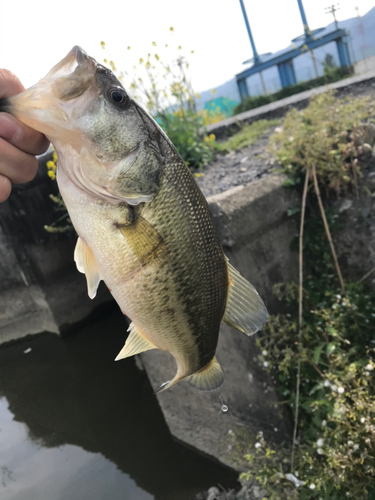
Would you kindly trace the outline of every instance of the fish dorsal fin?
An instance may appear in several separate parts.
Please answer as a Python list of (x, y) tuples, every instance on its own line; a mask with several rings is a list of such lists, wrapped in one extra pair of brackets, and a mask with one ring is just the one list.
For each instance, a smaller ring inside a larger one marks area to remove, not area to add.
[(229, 283), (227, 302), (223, 320), (226, 324), (239, 330), (247, 335), (252, 335), (262, 328), (268, 318), (268, 313), (263, 301), (254, 287), (244, 278), (240, 274), (228, 261)]
[(128, 330), (130, 333), (128, 337), (124, 346), (115, 359), (115, 361), (135, 355), (145, 351), (158, 348), (148, 340), (142, 335), (138, 331), (134, 323), (131, 323)]
[(94, 256), (89, 246), (79, 237), (78, 238), (74, 253), (74, 258), (78, 271), (85, 274), (86, 276), (88, 290), (88, 294), (91, 299), (95, 297), (99, 283), (101, 279), (99, 273), (98, 267)]

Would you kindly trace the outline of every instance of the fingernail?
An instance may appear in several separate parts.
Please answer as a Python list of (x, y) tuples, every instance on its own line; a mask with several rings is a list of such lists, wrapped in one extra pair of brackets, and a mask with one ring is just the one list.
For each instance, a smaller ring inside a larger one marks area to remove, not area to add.
[(22, 129), (11, 116), (6, 113), (0, 113), (0, 137), (6, 140), (11, 142), (17, 139), (22, 133)]

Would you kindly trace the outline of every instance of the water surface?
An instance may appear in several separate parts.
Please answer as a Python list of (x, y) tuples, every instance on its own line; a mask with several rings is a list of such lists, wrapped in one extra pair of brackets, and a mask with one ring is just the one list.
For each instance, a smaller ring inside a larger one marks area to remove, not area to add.
[(64, 337), (51, 334), (43, 334), (0, 346), (0, 500), (193, 500), (197, 493), (218, 484), (228, 488), (237, 486), (235, 472), (182, 445), (171, 437), (145, 373), (138, 370), (133, 358), (117, 362), (112, 361), (124, 344), (126, 327), (123, 316), (117, 308), (101, 312), (89, 323)]

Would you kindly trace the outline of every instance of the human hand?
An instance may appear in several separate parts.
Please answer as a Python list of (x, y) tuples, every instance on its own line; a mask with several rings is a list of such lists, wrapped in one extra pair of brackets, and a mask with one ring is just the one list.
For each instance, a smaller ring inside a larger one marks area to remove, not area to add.
[[(12, 187), (11, 183), (23, 183), (32, 180), (36, 174), (38, 166), (38, 162), (34, 155), (38, 155), (43, 153), (48, 149), (49, 143), (45, 136), (22, 123), (14, 117), (7, 113), (0, 112), (0, 203), (4, 201), (9, 197)], [(0, 99), (14, 95), (23, 91), (24, 87), (15, 75), (9, 71), (4, 69), (0, 69)]]

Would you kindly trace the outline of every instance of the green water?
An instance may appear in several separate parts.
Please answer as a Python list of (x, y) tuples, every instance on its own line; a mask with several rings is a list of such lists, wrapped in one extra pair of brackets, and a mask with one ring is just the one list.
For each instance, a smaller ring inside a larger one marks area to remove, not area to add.
[(43, 334), (0, 346), (0, 500), (193, 500), (198, 493), (218, 483), (227, 488), (238, 486), (234, 472), (173, 440), (166, 425), (145, 373), (138, 370), (132, 358), (117, 364), (113, 360), (123, 345), (126, 326), (122, 315), (116, 308), (101, 313), (88, 324), (63, 337), (52, 334)]

